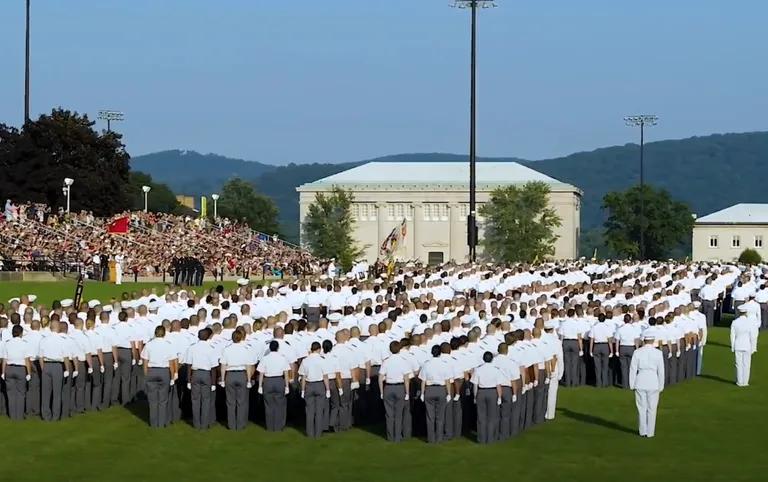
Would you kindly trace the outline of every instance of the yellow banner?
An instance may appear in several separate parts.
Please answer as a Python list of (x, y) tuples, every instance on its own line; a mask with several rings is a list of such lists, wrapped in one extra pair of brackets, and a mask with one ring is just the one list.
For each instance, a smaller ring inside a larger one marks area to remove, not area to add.
[(207, 198), (204, 196), (202, 196), (201, 198), (200, 213), (200, 217), (204, 219), (207, 215)]

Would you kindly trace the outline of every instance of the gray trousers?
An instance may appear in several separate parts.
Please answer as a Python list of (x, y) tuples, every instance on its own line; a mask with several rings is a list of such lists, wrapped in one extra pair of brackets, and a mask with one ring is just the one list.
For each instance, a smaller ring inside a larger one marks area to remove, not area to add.
[(515, 437), (521, 433), (522, 429), (521, 420), (521, 416), (523, 405), (522, 401), (523, 395), (519, 394), (516, 402), (511, 402), (511, 421), (510, 419), (511, 429), (510, 436)]
[(101, 364), (97, 356), (93, 356), (91, 361), (93, 370), (89, 382), (86, 387), (86, 391), (87, 409), (94, 410), (98, 410), (101, 408), (102, 394), (102, 389), (104, 381), (104, 374), (102, 374), (100, 370)]
[(403, 384), (386, 384), (384, 387), (384, 401), (386, 424), (387, 440), (394, 442), (399, 442), (403, 440), (403, 426), (404, 412), (407, 406), (405, 395), (407, 394), (406, 389)]
[[(335, 378), (331, 384), (331, 392), (329, 422), (330, 426), (337, 432), (350, 429), (352, 425), (352, 400), (351, 379), (343, 379), (340, 387)], [(338, 392), (339, 387), (342, 388), (343, 394), (340, 396)]]
[(322, 435), (324, 427), (323, 420), (323, 416), (324, 406), (328, 404), (325, 395), (325, 384), (321, 381), (306, 383), (304, 396), (306, 419), (306, 433), (308, 437), (314, 438), (318, 438)]
[(149, 421), (151, 427), (164, 427), (168, 425), (168, 402), (170, 394), (170, 372), (168, 368), (149, 368), (145, 380), (145, 389), (149, 406)]
[(577, 340), (563, 340), (564, 375), (564, 385), (569, 386), (576, 386), (579, 381), (579, 349)]
[(73, 401), (73, 373), (71, 370), (66, 378), (65, 376), (63, 380), (61, 392), (61, 419), (68, 418), (71, 416)]
[(31, 372), (31, 378), (28, 385), (26, 404), (26, 415), (35, 417), (40, 415), (41, 378), (41, 373), (39, 361), (32, 361), (31, 364), (32, 371)]
[(424, 398), (426, 413), (427, 439), (429, 443), (440, 443), (443, 439), (446, 408), (447, 403), (446, 398), (447, 391), (444, 385), (427, 385), (425, 389)]
[(499, 424), (499, 407), (497, 403), (498, 396), (496, 388), (479, 388), (477, 392), (476, 402), (477, 408), (477, 442), (485, 444), (492, 443), (497, 440), (497, 431)]
[(98, 405), (98, 409), (105, 409), (109, 407), (112, 401), (113, 380), (115, 375), (114, 366), (114, 361), (112, 351), (108, 352), (103, 352), (104, 365), (105, 371), (102, 378), (102, 385), (99, 389), (100, 397), (100, 402)]
[(533, 422), (536, 423), (544, 423), (547, 408), (548, 386), (545, 382), (546, 376), (546, 369), (539, 369), (539, 381), (538, 386), (533, 389), (534, 399)]
[(610, 349), (608, 343), (595, 343), (593, 350), (593, 357), (595, 369), (596, 381), (596, 387), (607, 387), (611, 385), (611, 377), (609, 365), (609, 359)]
[(319, 321), (321, 312), (320, 307), (305, 307), (305, 311), (307, 322), (310, 323)]
[(22, 366), (7, 365), (5, 380), (6, 386), (6, 391), (8, 402), (8, 415), (11, 420), (23, 420), (25, 415), (25, 404), (27, 389), (26, 373), (26, 368)]
[(210, 408), (212, 396), (215, 396), (211, 389), (214, 384), (210, 370), (193, 370), (191, 380), (191, 398), (192, 418), (193, 426), (198, 429), (207, 429), (212, 422), (210, 419), (211, 412)]
[(262, 385), (265, 410), (265, 424), (267, 431), (282, 431), (286, 425), (287, 403), (287, 399), (285, 393), (285, 378), (281, 376), (264, 377)]
[(131, 377), (131, 368), (132, 354), (130, 349), (124, 348), (118, 348), (117, 354), (118, 356), (118, 368), (114, 375), (112, 384), (111, 399), (112, 404), (119, 404), (125, 405), (130, 401), (131, 397), (130, 383)]
[(249, 406), (249, 400), (247, 384), (247, 376), (245, 371), (230, 371), (225, 374), (225, 385), (227, 412), (227, 420), (228, 428), (232, 430), (240, 430), (245, 429), (248, 420)]
[(632, 356), (634, 354), (635, 348), (634, 346), (625, 346), (623, 345), (619, 347), (619, 358), (620, 370), (621, 386), (625, 389), (629, 389), (629, 372)]
[(41, 411), (43, 420), (48, 421), (55, 421), (60, 420), (62, 408), (62, 386), (64, 381), (63, 376), (64, 368), (63, 363), (51, 362), (45, 362), (42, 372), (41, 383)]
[(73, 379), (71, 398), (71, 405), (73, 413), (84, 413), (86, 406), (86, 381), (88, 376), (87, 371), (86, 364), (84, 361), (74, 360), (73, 364), (79, 375)]
[(509, 439), (512, 435), (512, 404), (513, 406), (512, 398), (513, 392), (511, 387), (507, 386), (502, 386), (502, 403), (500, 407), (498, 437), (501, 441)]
[(701, 312), (705, 315), (707, 327), (711, 327), (714, 325), (714, 321), (716, 305), (716, 301), (703, 300), (701, 306)]
[(768, 327), (768, 303), (760, 303), (761, 323), (761, 329), (767, 329)]

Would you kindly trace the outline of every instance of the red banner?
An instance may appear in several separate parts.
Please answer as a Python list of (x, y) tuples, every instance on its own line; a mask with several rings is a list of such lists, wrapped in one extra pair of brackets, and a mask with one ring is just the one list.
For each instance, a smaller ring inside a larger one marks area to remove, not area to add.
[(108, 229), (108, 233), (124, 234), (128, 232), (129, 221), (129, 217), (126, 216), (116, 219), (109, 224)]

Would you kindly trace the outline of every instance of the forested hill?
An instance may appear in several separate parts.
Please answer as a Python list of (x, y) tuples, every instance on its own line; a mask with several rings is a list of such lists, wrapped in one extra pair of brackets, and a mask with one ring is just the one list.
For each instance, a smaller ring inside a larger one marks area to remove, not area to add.
[[(768, 132), (714, 135), (648, 143), (645, 147), (645, 182), (666, 188), (677, 198), (689, 204), (693, 212), (701, 216), (739, 202), (768, 202), (768, 191), (765, 187), (768, 161)], [(259, 190), (276, 200), (285, 234), (295, 236), (298, 229), (298, 197), (294, 187), (350, 168), (368, 161), (340, 164), (291, 164), (281, 167), (212, 155), (203, 155), (189, 151), (167, 151), (133, 158), (132, 167), (150, 174), (158, 181), (166, 183), (177, 193), (200, 195), (217, 191), (225, 180), (236, 175), (252, 181)], [(623, 189), (639, 181), (639, 148), (636, 143), (577, 153), (559, 158), (525, 162), (515, 158), (479, 158), (484, 160), (521, 162), (552, 177), (578, 186), (584, 193), (582, 223), (584, 232), (599, 227), (605, 218), (600, 208), (602, 198), (607, 192)], [(372, 160), (428, 162), (466, 161), (466, 155), (434, 153), (415, 153), (382, 157)]]

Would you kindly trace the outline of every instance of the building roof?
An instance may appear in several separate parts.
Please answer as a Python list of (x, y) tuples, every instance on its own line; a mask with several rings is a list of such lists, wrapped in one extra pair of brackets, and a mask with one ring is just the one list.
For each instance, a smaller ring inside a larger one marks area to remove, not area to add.
[(697, 219), (695, 224), (768, 224), (768, 204), (757, 204), (744, 203), (737, 204)]
[[(469, 165), (465, 162), (370, 162), (356, 167), (301, 186), (296, 189), (300, 191), (339, 185), (447, 185), (454, 188), (461, 187), (467, 188), (469, 179)], [(578, 189), (516, 162), (477, 162), (476, 167), (476, 182), (479, 189), (482, 185), (491, 186), (524, 183), (532, 181), (540, 181), (550, 184), (553, 188)]]

